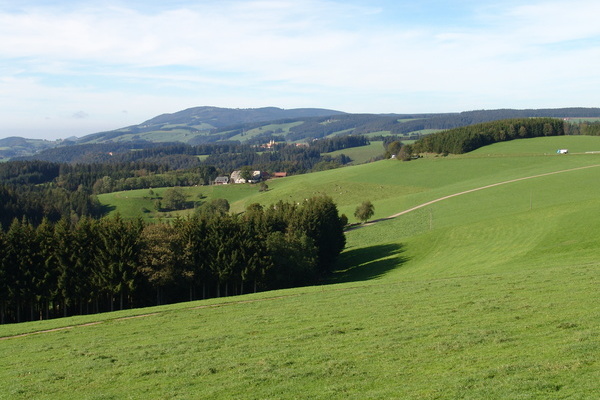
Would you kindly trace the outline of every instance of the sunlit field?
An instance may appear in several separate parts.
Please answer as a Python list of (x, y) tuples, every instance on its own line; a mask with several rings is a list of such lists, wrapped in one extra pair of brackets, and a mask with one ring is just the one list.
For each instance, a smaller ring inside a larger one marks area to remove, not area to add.
[[(329, 194), (352, 222), (355, 206), (367, 199), (374, 203), (376, 220), (448, 195), (515, 179), (529, 178), (455, 196), (418, 209), (410, 213), (347, 232), (347, 245), (338, 262), (337, 271), (322, 285), (114, 313), (0, 326), (0, 363), (1, 398), (172, 399), (390, 399), (596, 399), (600, 390), (600, 244), (600, 155), (584, 153), (600, 148), (600, 137), (552, 137), (500, 143), (464, 156), (436, 157), (406, 162), (391, 160), (269, 181), (269, 191), (260, 194), (254, 185), (188, 188), (190, 197), (227, 198), (236, 212), (255, 202), (270, 204), (280, 199), (297, 201), (318, 194)], [(123, 215), (135, 216), (147, 190), (103, 195), (102, 201)], [(69, 328), (19, 337), (9, 336), (63, 327)], [(559, 147), (580, 154), (554, 155)]]

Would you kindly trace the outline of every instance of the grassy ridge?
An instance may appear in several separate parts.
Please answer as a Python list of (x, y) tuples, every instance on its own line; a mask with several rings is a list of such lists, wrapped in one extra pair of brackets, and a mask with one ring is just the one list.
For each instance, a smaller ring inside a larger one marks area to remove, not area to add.
[[(335, 284), (101, 315), (0, 327), (0, 336), (81, 322), (107, 319), (102, 324), (0, 341), (2, 398), (208, 398), (290, 399), (295, 398), (349, 399), (382, 398), (450, 399), (461, 398), (594, 399), (600, 387), (600, 304), (598, 296), (600, 264), (597, 259), (600, 225), (595, 217), (600, 213), (599, 168), (591, 168), (511, 183), (448, 199), (406, 215), (348, 232), (348, 245), (339, 262), (339, 270), (332, 279)], [(230, 193), (237, 207), (257, 199), (268, 203), (278, 195), (300, 197), (318, 189), (336, 197), (342, 210), (351, 209), (368, 194), (382, 217), (416, 204), (459, 191), (516, 178), (600, 163), (600, 155), (545, 156), (439, 158), (407, 163), (389, 161), (273, 181), (268, 193)], [(143, 318), (119, 320), (113, 318), (143, 313), (160, 312)], [(549, 143), (539, 138), (538, 152)], [(205, 307), (225, 300), (229, 305)]]

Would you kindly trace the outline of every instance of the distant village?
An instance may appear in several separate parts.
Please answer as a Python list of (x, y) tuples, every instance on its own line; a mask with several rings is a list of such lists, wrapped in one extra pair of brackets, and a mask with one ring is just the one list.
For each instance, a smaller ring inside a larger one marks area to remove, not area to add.
[[(270, 175), (268, 172), (256, 170), (245, 173), (241, 170), (235, 170), (228, 177), (227, 175), (219, 176), (212, 182), (215, 185), (240, 184), (249, 183), (253, 184), (261, 182), (271, 178), (281, 178), (287, 176), (287, 172), (276, 172)], [(262, 148), (266, 150), (273, 150), (278, 143), (272, 140), (267, 143), (260, 146)], [(297, 143), (297, 147), (306, 147), (309, 145), (305, 143)]]
[(281, 178), (287, 176), (287, 172), (277, 172), (270, 174), (265, 171), (251, 171), (251, 175), (248, 180), (247, 177), (243, 177), (241, 169), (231, 172), (230, 176), (218, 176), (213, 182), (214, 185), (238, 184), (251, 183), (258, 183), (266, 180), (272, 178)]

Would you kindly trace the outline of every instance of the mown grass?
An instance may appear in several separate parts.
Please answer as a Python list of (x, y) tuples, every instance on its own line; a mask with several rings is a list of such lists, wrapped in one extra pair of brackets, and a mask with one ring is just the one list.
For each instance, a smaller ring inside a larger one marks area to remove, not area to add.
[(496, 143), (492, 145), (483, 147), (469, 153), (469, 156), (501, 155), (501, 156), (518, 154), (545, 155), (555, 154), (558, 149), (568, 149), (570, 153), (583, 153), (593, 151), (600, 151), (600, 141), (598, 137), (590, 136), (556, 136), (552, 137), (542, 138), (518, 139), (518, 143), (504, 142)]
[[(39, 398), (290, 399), (378, 399), (399, 398), (422, 399), (595, 399), (600, 388), (600, 319), (598, 240), (600, 229), (599, 167), (561, 173), (499, 186), (444, 200), (409, 214), (348, 232), (348, 244), (330, 284), (148, 309), (0, 327), (0, 336), (96, 321), (101, 324), (10, 339), (0, 340), (2, 398), (19, 399)], [(512, 157), (442, 158), (406, 163), (387, 161), (318, 174), (314, 181), (305, 181), (309, 176), (288, 178), (275, 182), (269, 196), (303, 190), (307, 183), (344, 185), (352, 196), (370, 194), (377, 207), (396, 212), (408, 206), (446, 194), (504, 180), (598, 163), (600, 157), (587, 155), (532, 157), (519, 155)], [(149, 316), (131, 319), (115, 318), (155, 312)], [(385, 185), (386, 192), (375, 192), (376, 184)], [(386, 197), (396, 187), (396, 194)]]
[(333, 157), (343, 154), (351, 158), (352, 160), (351, 165), (356, 165), (365, 163), (373, 160), (377, 158), (382, 156), (385, 150), (382, 141), (372, 141), (369, 145), (357, 147), (350, 148), (339, 150), (325, 154), (329, 155)]

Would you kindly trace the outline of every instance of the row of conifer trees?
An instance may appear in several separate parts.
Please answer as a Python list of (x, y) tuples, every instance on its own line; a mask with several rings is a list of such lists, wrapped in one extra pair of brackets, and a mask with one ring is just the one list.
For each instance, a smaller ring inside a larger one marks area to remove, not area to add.
[(96, 220), (83, 217), (77, 223), (65, 218), (54, 224), (46, 220), (36, 227), (26, 220), (15, 220), (6, 231), (0, 229), (0, 317), (2, 323), (16, 322), (107, 311), (118, 309), (236, 294), (317, 283), (329, 272), (345, 244), (344, 227), (348, 220), (340, 215), (334, 202), (329, 197), (315, 197), (300, 203), (280, 202), (269, 207), (253, 204), (242, 214), (217, 213), (209, 216), (198, 215), (169, 222), (147, 223), (139, 219), (127, 220), (117, 216)]
[(448, 130), (428, 135), (420, 139), (413, 144), (413, 151), (417, 153), (443, 153), (462, 154), (493, 143), (522, 138), (565, 135), (564, 123), (561, 119), (551, 118), (523, 118), (521, 119), (511, 119), (495, 121), (461, 127)]

